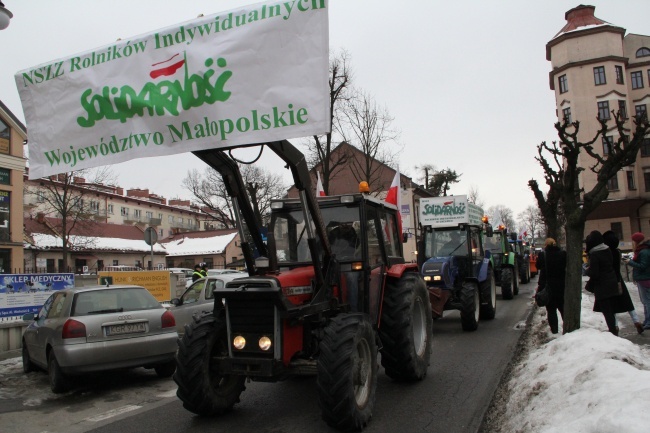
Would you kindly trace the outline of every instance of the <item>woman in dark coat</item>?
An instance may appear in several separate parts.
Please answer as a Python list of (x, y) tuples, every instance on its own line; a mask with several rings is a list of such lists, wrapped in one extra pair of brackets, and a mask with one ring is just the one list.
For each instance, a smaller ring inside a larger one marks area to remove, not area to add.
[(545, 287), (549, 294), (549, 301), (546, 307), (547, 311), (547, 319), (552, 333), (557, 335), (559, 327), (557, 311), (563, 317), (564, 296), (566, 264), (566, 252), (562, 250), (556, 245), (556, 241), (550, 237), (545, 240), (545, 250), (537, 257), (537, 266), (540, 272), (538, 282), (538, 291)]
[(625, 283), (622, 277), (621, 270), (621, 253), (618, 248), (619, 240), (616, 234), (612, 230), (604, 232), (603, 235), (604, 242), (609, 248), (613, 257), (613, 266), (618, 280), (621, 285), (622, 291), (622, 295), (611, 298), (611, 301), (614, 313), (623, 313), (628, 312), (638, 333), (643, 333), (644, 329), (635, 310), (634, 306)]
[(589, 264), (586, 270), (586, 275), (590, 277), (585, 288), (595, 294), (595, 299), (593, 311), (598, 312), (602, 312), (609, 330), (612, 334), (617, 335), (616, 322), (614, 309), (611, 301), (613, 297), (620, 295), (618, 280), (614, 270), (612, 254), (608, 246), (604, 243), (604, 239), (602, 235), (599, 231), (593, 231), (586, 237), (586, 246), (589, 257)]

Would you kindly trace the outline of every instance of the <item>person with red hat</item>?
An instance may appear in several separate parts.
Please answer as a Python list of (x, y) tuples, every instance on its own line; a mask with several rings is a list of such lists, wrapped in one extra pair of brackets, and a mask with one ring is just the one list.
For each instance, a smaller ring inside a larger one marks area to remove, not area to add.
[(650, 243), (645, 238), (644, 234), (640, 232), (636, 232), (631, 237), (633, 242), (634, 254), (633, 258), (626, 260), (626, 264), (633, 268), (633, 279), (637, 285), (639, 296), (644, 307), (644, 314), (645, 318), (642, 327), (646, 330), (650, 329)]

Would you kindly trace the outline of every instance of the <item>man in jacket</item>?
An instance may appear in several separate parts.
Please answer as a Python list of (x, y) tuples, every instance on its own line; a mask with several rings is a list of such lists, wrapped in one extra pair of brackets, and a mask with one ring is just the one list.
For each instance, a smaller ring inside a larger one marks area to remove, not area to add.
[(556, 245), (556, 241), (550, 237), (545, 240), (545, 248), (543, 252), (539, 254), (537, 261), (539, 272), (538, 291), (544, 288), (548, 291), (549, 297), (549, 301), (546, 306), (548, 323), (552, 333), (557, 335), (559, 328), (557, 311), (563, 317), (564, 296), (566, 265), (566, 252), (562, 250)]
[(632, 260), (626, 260), (626, 263), (633, 268), (633, 279), (637, 285), (640, 299), (644, 306), (644, 317), (643, 328), (646, 330), (650, 329), (650, 242), (644, 241), (645, 237), (643, 233), (637, 232), (632, 235), (634, 251), (634, 255)]
[(194, 282), (201, 278), (203, 278), (203, 274), (201, 272), (201, 268), (199, 264), (196, 264), (194, 267), (194, 271), (192, 275), (192, 282)]
[(609, 331), (614, 335), (618, 335), (615, 315), (611, 301), (613, 297), (620, 295), (619, 288), (619, 283), (613, 267), (613, 258), (610, 249), (604, 242), (603, 235), (598, 231), (593, 231), (586, 237), (586, 245), (589, 258), (589, 263), (585, 273), (590, 277), (587, 282), (586, 289), (595, 295), (593, 311), (602, 313), (604, 317)]

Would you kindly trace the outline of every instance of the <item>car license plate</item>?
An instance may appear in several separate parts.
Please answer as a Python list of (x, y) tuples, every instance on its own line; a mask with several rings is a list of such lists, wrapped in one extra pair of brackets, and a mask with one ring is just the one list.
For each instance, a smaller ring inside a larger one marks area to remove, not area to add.
[(136, 333), (142, 333), (146, 332), (146, 326), (144, 322), (139, 323), (115, 325), (111, 325), (106, 328), (106, 336), (127, 334)]

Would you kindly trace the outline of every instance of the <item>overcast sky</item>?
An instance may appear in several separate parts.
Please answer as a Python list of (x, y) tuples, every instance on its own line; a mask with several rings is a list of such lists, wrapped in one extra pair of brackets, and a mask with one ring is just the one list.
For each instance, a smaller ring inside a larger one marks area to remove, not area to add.
[[(474, 186), (487, 207), (501, 204), (512, 209), (516, 215), (535, 202), (526, 182), (533, 177), (543, 184), (542, 172), (534, 158), (538, 143), (557, 139), (553, 125), (556, 120), (554, 96), (547, 81), (551, 63), (545, 59), (545, 45), (565, 24), (564, 13), (581, 3), (566, 0), (526, 1), (517, 0), (447, 2), (424, 0), (405, 2), (381, 0), (329, 0), (330, 49), (346, 49), (350, 55), (355, 85), (367, 92), (394, 117), (393, 127), (401, 131), (400, 170), (418, 181), (417, 165), (430, 164), (440, 169), (448, 167), (462, 174), (461, 182), (453, 186), (451, 194), (464, 194)], [(9, 27), (0, 32), (2, 59), (0, 63), (0, 98), (21, 121), (25, 119), (14, 81), (15, 72), (36, 65), (195, 18), (199, 14), (209, 15), (257, 2), (245, 0), (186, 0), (179, 2), (152, 0), (2, 0), (14, 16)], [(145, 188), (167, 198), (192, 198), (180, 185), (190, 169), (206, 166), (190, 153), (172, 156), (140, 159), (113, 166), (123, 188)], [(596, 6), (595, 16), (626, 29), (628, 33), (649, 34), (650, 0), (596, 0), (586, 3)], [(263, 159), (270, 170), (282, 171), (288, 184), (291, 176), (272, 157)]]

